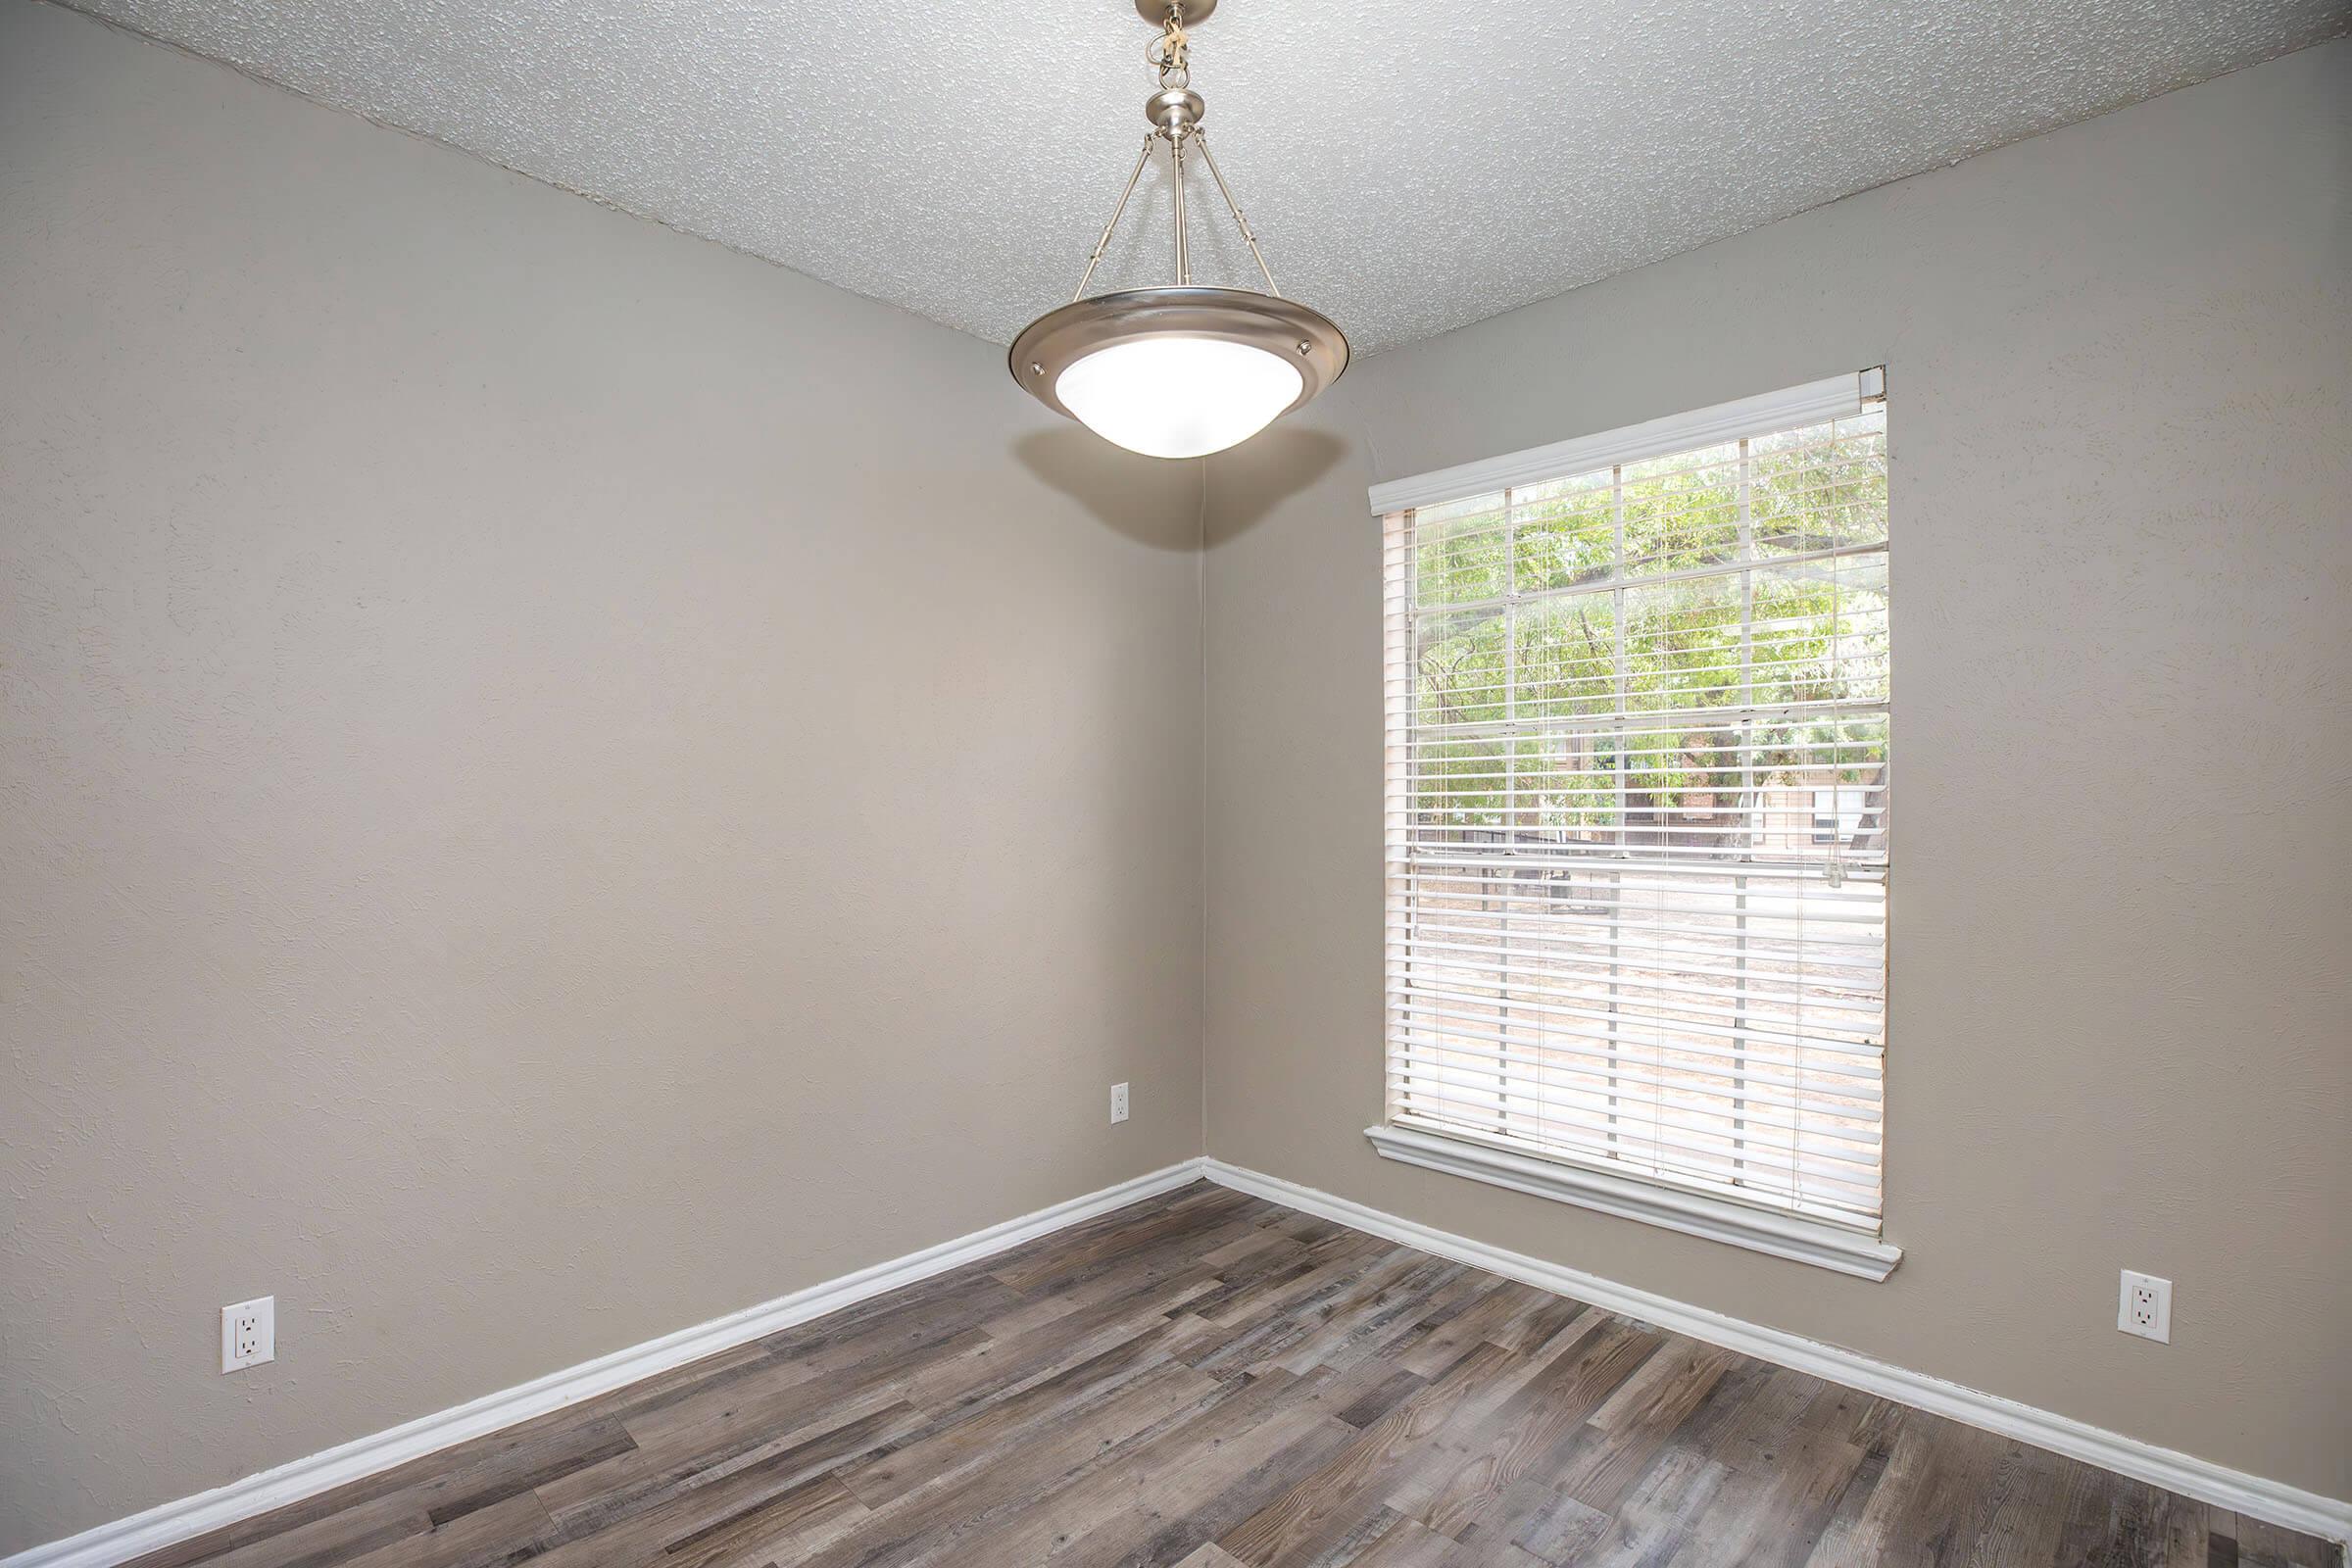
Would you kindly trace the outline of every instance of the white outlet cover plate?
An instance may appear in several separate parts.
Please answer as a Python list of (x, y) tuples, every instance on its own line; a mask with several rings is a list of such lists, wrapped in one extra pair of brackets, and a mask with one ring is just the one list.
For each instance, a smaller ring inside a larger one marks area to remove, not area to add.
[(274, 1360), (274, 1297), (265, 1297), (225, 1306), (221, 1309), (221, 1371), (225, 1373)]
[(1113, 1124), (1121, 1123), (1128, 1119), (1129, 1111), (1129, 1085), (1124, 1082), (1112, 1085), (1110, 1095), (1110, 1119)]
[[(2121, 1276), (2118, 1326), (2121, 1331), (2160, 1343), (2169, 1343), (2172, 1281), (2125, 1269)], [(2135, 1316), (2134, 1303), (2143, 1286), (2152, 1300), (2152, 1312), (2144, 1323)]]

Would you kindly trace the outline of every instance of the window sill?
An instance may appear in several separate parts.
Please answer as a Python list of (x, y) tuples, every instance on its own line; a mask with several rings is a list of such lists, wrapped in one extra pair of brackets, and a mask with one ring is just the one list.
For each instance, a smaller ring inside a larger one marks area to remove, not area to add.
[(1366, 1137), (1383, 1157), (1534, 1195), (1875, 1281), (1884, 1280), (1902, 1258), (1901, 1249), (1847, 1228), (1520, 1153), (1407, 1127), (1381, 1125), (1366, 1129)]

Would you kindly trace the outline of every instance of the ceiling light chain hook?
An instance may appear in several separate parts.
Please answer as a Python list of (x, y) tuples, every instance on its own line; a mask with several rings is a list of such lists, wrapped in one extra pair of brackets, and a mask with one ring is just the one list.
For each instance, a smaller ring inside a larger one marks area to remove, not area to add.
[(1189, 34), (1183, 24), (1183, 12), (1180, 0), (1169, 0), (1163, 33), (1147, 46), (1146, 57), (1156, 73), (1161, 88), (1181, 88), (1189, 86)]

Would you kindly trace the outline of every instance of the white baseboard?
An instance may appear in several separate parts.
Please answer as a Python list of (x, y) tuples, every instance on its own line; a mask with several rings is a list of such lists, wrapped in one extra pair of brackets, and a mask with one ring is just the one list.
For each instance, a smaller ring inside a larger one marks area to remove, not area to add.
[(2338, 1542), (2352, 1541), (2352, 1505), (2088, 1426), (2083, 1423), (1815, 1342), (1411, 1222), (1319, 1191), (1210, 1158), (1196, 1158), (611, 1354), (2, 1560), (0, 1568), (105, 1568), (610, 1391), (1019, 1245), (1200, 1178), (1714, 1344), (2027, 1443), (2270, 1523)]
[(2057, 1414), (1876, 1360), (1857, 1352), (1765, 1327), (1412, 1222), (1317, 1190), (1209, 1158), (1200, 1173), (1224, 1186), (1746, 1354), (2010, 1438), (2262, 1521), (2340, 1543), (2352, 1542), (2352, 1504), (2115, 1434)]
[(111, 1568), (157, 1549), (306, 1498), (446, 1447), (536, 1417), (978, 1259), (1196, 1180), (1204, 1173), (1198, 1157), (621, 1350), (76, 1535), (0, 1559), (0, 1568)]

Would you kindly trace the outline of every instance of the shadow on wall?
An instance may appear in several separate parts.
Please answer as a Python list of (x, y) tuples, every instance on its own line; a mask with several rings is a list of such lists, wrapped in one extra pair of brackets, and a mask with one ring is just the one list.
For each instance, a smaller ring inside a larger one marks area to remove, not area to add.
[(1321, 481), (1350, 451), (1348, 441), (1327, 430), (1278, 424), (1215, 459), (1222, 481), (1217, 487), (1218, 504), (1207, 543), (1213, 547), (1246, 533), (1281, 505)]
[[(1152, 509), (1137, 506), (1137, 482), (1161, 461), (1125, 452), (1079, 426), (1033, 431), (1012, 444), (1013, 457), (1039, 481), (1075, 500), (1107, 528), (1153, 549), (1188, 552), (1202, 544), (1199, 513), (1155, 516)], [(1229, 538), (1252, 526), (1276, 506), (1315, 483), (1347, 453), (1347, 443), (1326, 432), (1277, 426), (1254, 436), (1226, 461), (1240, 461), (1246, 453), (1254, 483), (1242, 492), (1244, 504), (1223, 509), (1217, 519), (1217, 539)]]
[(1159, 478), (1149, 470), (1166, 466), (1162, 461), (1124, 451), (1073, 423), (1064, 427), (1033, 431), (1012, 444), (1013, 457), (1039, 481), (1078, 502), (1092, 516), (1115, 532), (1153, 549), (1176, 553), (1200, 548), (1200, 510), (1196, 507), (1169, 507), (1139, 504), (1139, 487)]

